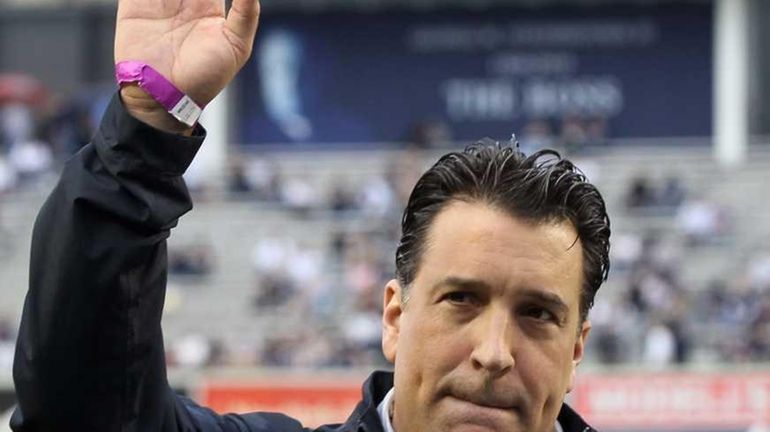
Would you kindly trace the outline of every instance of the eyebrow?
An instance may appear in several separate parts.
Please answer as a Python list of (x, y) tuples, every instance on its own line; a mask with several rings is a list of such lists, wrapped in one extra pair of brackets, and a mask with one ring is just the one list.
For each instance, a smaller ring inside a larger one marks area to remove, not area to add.
[(448, 276), (438, 281), (432, 288), (431, 291), (434, 291), (441, 287), (446, 286), (467, 289), (479, 289), (490, 290), (493, 288), (483, 280), (467, 278), (456, 276)]
[[(562, 299), (559, 295), (545, 290), (533, 288), (524, 288), (518, 291), (517, 295), (530, 299), (539, 301), (558, 310), (558, 312), (566, 314), (569, 310), (569, 306)], [(483, 280), (471, 278), (466, 278), (458, 276), (447, 276), (432, 286), (431, 292), (434, 292), (441, 287), (446, 286), (462, 289), (493, 291), (493, 287)]]
[(534, 299), (547, 305), (557, 310), (557, 312), (566, 316), (569, 310), (569, 306), (564, 302), (558, 294), (557, 294), (539, 289), (526, 288), (522, 291), (521, 295), (528, 298)]

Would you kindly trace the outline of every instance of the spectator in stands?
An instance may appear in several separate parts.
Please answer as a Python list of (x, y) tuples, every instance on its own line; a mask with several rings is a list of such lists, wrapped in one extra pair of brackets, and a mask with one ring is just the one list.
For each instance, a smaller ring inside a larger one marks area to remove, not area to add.
[(213, 264), (214, 255), (211, 246), (207, 243), (199, 242), (195, 242), (182, 248), (173, 249), (169, 253), (169, 273), (173, 275), (181, 276), (202, 277), (210, 274), (213, 269)]
[(631, 182), (625, 198), (625, 205), (627, 209), (632, 210), (642, 209), (651, 206), (655, 203), (655, 196), (654, 191), (647, 176), (643, 174), (639, 174), (631, 180)]
[(255, 273), (255, 292), (254, 303), (257, 308), (278, 306), (286, 303), (294, 293), (295, 287), (288, 275), (287, 263), (296, 246), (290, 239), (282, 237), (265, 237), (256, 244), (252, 251), (251, 260)]
[(363, 302), (360, 298), (361, 293), (371, 294), (370, 290), (372, 286), (378, 284), (382, 279), (381, 269), (383, 264), (380, 260), (379, 250), (373, 242), (372, 237), (364, 233), (354, 233), (348, 238), (343, 265), (344, 271), (344, 283), (354, 297), (359, 298), (358, 303)]
[(42, 175), (47, 173), (52, 169), (54, 155), (50, 143), (46, 141), (46, 132), (42, 127), (38, 126), (35, 131), (35, 134), (25, 140), (19, 141), (13, 144), (8, 155), (9, 161), (18, 175), (20, 183), (30, 182), (35, 180)]
[(451, 141), (451, 134), (449, 126), (443, 121), (436, 119), (425, 119), (413, 123), (410, 128), (406, 141), (409, 146), (420, 149), (433, 149), (446, 147)]
[(91, 117), (90, 110), (86, 103), (76, 100), (72, 100), (67, 103), (60, 105), (50, 117), (46, 121), (47, 136), (57, 153), (61, 157), (66, 158), (75, 153), (81, 148), (89, 142), (95, 130), (95, 126)]
[(631, 180), (626, 196), (625, 201), (626, 208), (632, 211), (642, 211), (658, 215), (672, 215), (678, 210), (687, 197), (687, 192), (682, 183), (681, 179), (676, 174), (669, 174), (663, 181), (662, 186), (658, 187), (653, 182), (646, 174), (639, 174)]
[(0, 317), (0, 374), (4, 373), (10, 373), (12, 367), (13, 361), (15, 340), (16, 338), (13, 326), (9, 320)]
[(230, 163), (228, 177), (228, 190), (233, 198), (249, 198), (264, 202), (275, 202), (280, 200), (281, 196), (282, 184), (278, 168), (274, 163), (262, 157), (248, 157), (247, 155), (239, 154), (234, 157)]
[(613, 247), (611, 256), (613, 264), (613, 272), (624, 272), (633, 268), (642, 257), (644, 240), (638, 235), (634, 233), (621, 233), (614, 235)]
[(584, 151), (589, 142), (589, 138), (583, 121), (581, 117), (575, 114), (564, 115), (562, 119), (560, 140), (561, 146), (568, 155), (572, 155), (579, 154)]
[(22, 103), (8, 103), (10, 104), (0, 105), (0, 154), (6, 154), (18, 143), (28, 141), (32, 136), (34, 132), (35, 126), (34, 114), (32, 108)]
[(301, 215), (306, 215), (312, 210), (318, 209), (323, 207), (323, 203), (320, 192), (315, 184), (308, 179), (303, 177), (290, 177), (282, 181), (279, 193), (281, 203), (287, 208), (292, 210)]
[(333, 333), (332, 330), (324, 327), (305, 328), (297, 338), (296, 349), (293, 350), (291, 361), (293, 367), (305, 369), (330, 367), (336, 365), (338, 361), (335, 357), (336, 353), (336, 348), (340, 343)]
[(380, 288), (378, 284), (374, 283), (360, 290), (357, 294), (353, 311), (343, 324), (343, 330), (347, 342), (363, 354), (358, 355), (370, 363), (359, 363), (358, 366), (385, 365), (380, 359), (383, 359), (381, 346), (382, 326), (382, 305), (379, 301)]
[(302, 247), (288, 237), (266, 237), (257, 243), (252, 252), (252, 264), (255, 271), (255, 292), (254, 303), (257, 308), (273, 307), (286, 304), (291, 300), (299, 305), (313, 307), (313, 300), (318, 297), (323, 289), (323, 282), (321, 278), (322, 259), (320, 251), (310, 247)]
[(730, 225), (726, 209), (718, 204), (702, 197), (695, 197), (684, 202), (680, 207), (676, 214), (676, 218), (678, 226), (681, 231), (686, 237), (690, 246), (695, 246), (707, 244), (713, 244), (723, 240), (730, 230)]
[(674, 363), (676, 352), (676, 342), (675, 337), (669, 326), (662, 322), (656, 322), (647, 329), (644, 350), (644, 361), (646, 365), (660, 368)]
[(665, 209), (675, 210), (684, 202), (687, 197), (687, 192), (681, 181), (680, 177), (672, 173), (665, 178), (663, 186), (656, 200), (656, 205)]
[(0, 194), (13, 190), (35, 180), (42, 175), (50, 172), (53, 164), (53, 154), (50, 143), (46, 139), (46, 131), (42, 124), (38, 124), (31, 108), (18, 104), (0, 107)]
[(274, 367), (290, 367), (293, 363), (294, 354), (298, 351), (297, 346), (298, 344), (287, 338), (269, 338), (261, 354), (260, 363), (261, 365)]
[(766, 250), (762, 250), (755, 252), (750, 258), (747, 267), (747, 275), (748, 281), (752, 289), (762, 293), (766, 293), (770, 292), (770, 251)]
[(551, 126), (547, 120), (543, 119), (536, 119), (528, 122), (523, 128), (523, 132), (520, 137), (519, 143), (522, 151), (528, 154), (546, 148), (553, 148), (556, 143), (556, 139), (553, 133)]
[(175, 340), (170, 349), (172, 356), (175, 365), (187, 368), (198, 368), (210, 364), (213, 352), (213, 348), (210, 340), (202, 335), (193, 333), (184, 336)]
[(333, 211), (339, 213), (343, 213), (355, 210), (359, 207), (356, 201), (354, 192), (350, 188), (347, 183), (340, 180), (337, 180), (332, 187), (329, 202), (329, 208)]
[(759, 302), (756, 312), (749, 323), (748, 328), (748, 350), (752, 360), (763, 362), (770, 361), (770, 297), (764, 294)]
[(248, 178), (247, 179), (245, 168), (243, 162), (239, 159), (235, 159), (230, 165), (230, 171), (228, 177), (228, 191), (237, 197), (252, 192), (253, 188)]
[(8, 161), (4, 155), (0, 155), (0, 195), (11, 191), (16, 188), (18, 180), (17, 174), (13, 167)]
[(255, 293), (254, 304), (257, 309), (272, 308), (284, 305), (295, 296), (296, 288), (287, 275), (282, 273), (268, 273), (260, 275), (256, 280), (255, 285)]
[(274, 162), (262, 157), (255, 157), (250, 159), (246, 168), (245, 175), (254, 191), (256, 199), (267, 202), (274, 202), (279, 201), (282, 188), (282, 177), (279, 168)]
[(599, 362), (603, 364), (618, 364), (624, 362), (633, 355), (629, 352), (631, 347), (626, 346), (629, 332), (625, 331), (627, 326), (637, 326), (633, 319), (633, 314), (625, 309), (624, 304), (618, 301), (617, 296), (597, 303), (592, 311), (592, 331), (593, 349)]
[(363, 187), (358, 194), (356, 207), (360, 208), (367, 217), (384, 218), (390, 216), (393, 211), (400, 206), (397, 202), (396, 193), (393, 188), (393, 184), (387, 181), (387, 179), (380, 176), (373, 176), (366, 181)]
[(585, 125), (586, 143), (587, 150), (591, 150), (597, 148), (605, 147), (609, 144), (608, 137), (608, 125), (606, 117), (597, 116), (587, 120)]

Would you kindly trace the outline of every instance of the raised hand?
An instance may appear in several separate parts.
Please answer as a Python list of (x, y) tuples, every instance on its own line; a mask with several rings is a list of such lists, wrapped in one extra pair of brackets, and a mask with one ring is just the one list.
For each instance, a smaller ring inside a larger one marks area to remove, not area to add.
[[(258, 23), (259, 11), (259, 0), (234, 0), (229, 12), (225, 14), (224, 0), (119, 0), (115, 41), (115, 61), (136, 60), (148, 63), (181, 90), (202, 106), (211, 101), (233, 78), (250, 56)], [(176, 122), (160, 106), (138, 87), (130, 86), (122, 90), (123, 101), (130, 113), (154, 126), (170, 130), (181, 130), (181, 124)]]

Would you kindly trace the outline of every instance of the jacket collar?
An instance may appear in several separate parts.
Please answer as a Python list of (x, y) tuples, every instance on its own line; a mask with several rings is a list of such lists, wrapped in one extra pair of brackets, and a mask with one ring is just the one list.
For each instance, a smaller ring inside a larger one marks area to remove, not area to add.
[[(379, 403), (393, 386), (393, 373), (382, 371), (374, 371), (363, 384), (362, 393), (363, 398), (341, 429), (345, 431), (368, 432), (384, 432), (382, 424), (377, 411), (377, 407)], [(596, 432), (573, 410), (567, 404), (563, 404), (559, 414), (558, 419), (565, 432)]]
[(565, 432), (596, 432), (596, 430), (590, 426), (570, 407), (565, 403), (563, 403), (557, 419)]
[(362, 389), (362, 399), (343, 426), (343, 431), (370, 432), (384, 432), (382, 424), (377, 411), (377, 407), (379, 403), (393, 386), (393, 373), (382, 371), (374, 371), (367, 379), (364, 383)]

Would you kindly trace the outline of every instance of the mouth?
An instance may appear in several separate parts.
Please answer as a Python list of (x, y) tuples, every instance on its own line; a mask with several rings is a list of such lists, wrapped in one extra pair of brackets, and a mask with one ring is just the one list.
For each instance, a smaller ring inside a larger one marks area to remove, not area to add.
[(485, 400), (466, 398), (452, 395), (449, 397), (459, 402), (467, 404), (484, 409), (494, 410), (506, 412), (514, 411), (517, 409), (517, 405), (511, 403), (506, 401), (494, 400)]
[(507, 411), (517, 410), (520, 406), (520, 400), (514, 396), (512, 391), (472, 391), (455, 391), (460, 389), (454, 391), (450, 391), (445, 395), (451, 398), (477, 406), (485, 408), (502, 410)]
[(453, 417), (457, 420), (457, 424), (474, 425), (484, 430), (499, 431), (511, 430), (511, 425), (519, 423), (520, 417), (519, 407), (504, 401), (496, 400), (469, 400), (469, 398), (461, 398), (450, 394), (447, 398), (449, 405), (449, 409)]

